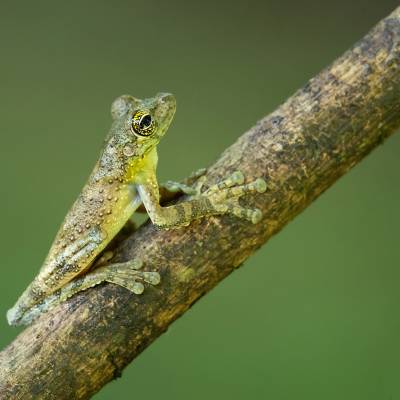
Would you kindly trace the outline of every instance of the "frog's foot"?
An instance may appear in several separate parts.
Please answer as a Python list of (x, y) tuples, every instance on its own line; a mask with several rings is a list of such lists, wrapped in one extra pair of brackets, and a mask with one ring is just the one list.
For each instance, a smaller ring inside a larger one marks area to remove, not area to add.
[(103, 276), (105, 281), (119, 285), (129, 290), (138, 295), (143, 293), (144, 289), (144, 282), (154, 285), (158, 285), (161, 279), (159, 273), (155, 271), (141, 271), (142, 266), (142, 262), (137, 260), (133, 260), (127, 262), (111, 264), (100, 268), (100, 272)]
[(176, 193), (181, 192), (188, 195), (196, 195), (197, 193), (196, 189), (183, 183), (172, 181), (168, 181), (162, 184), (162, 186), (167, 190), (172, 193)]
[(205, 178), (205, 173), (208, 171), (205, 167), (194, 172), (186, 179), (182, 182), (168, 181), (160, 185), (164, 188), (169, 192), (173, 193), (177, 193), (181, 192), (184, 194), (193, 196), (200, 194), (200, 190)]
[(26, 312), (17, 325), (25, 325), (29, 324), (40, 315), (45, 312), (76, 294), (87, 289), (95, 286), (103, 282), (108, 282), (116, 284), (125, 288), (136, 294), (142, 294), (144, 290), (144, 282), (148, 283), (152, 285), (157, 285), (160, 281), (160, 276), (158, 272), (153, 272), (139, 271), (143, 264), (139, 261), (134, 260), (126, 262), (107, 265), (99, 267), (83, 276), (75, 279), (46, 298), (40, 303), (36, 305)]
[(201, 196), (206, 196), (210, 201), (214, 208), (222, 214), (225, 213), (229, 213), (248, 220), (255, 224), (261, 220), (262, 214), (259, 209), (251, 209), (243, 207), (239, 204), (239, 198), (248, 193), (265, 193), (267, 186), (265, 180), (260, 178), (244, 185), (244, 176), (240, 171), (236, 171), (227, 178), (208, 188)]
[(185, 178), (185, 183), (190, 186), (192, 186), (200, 179), (204, 179), (207, 172), (207, 168), (201, 168), (191, 173), (191, 174), (186, 180)]
[(105, 266), (109, 264), (110, 264), (110, 260), (114, 257), (114, 252), (111, 250), (105, 250), (101, 255), (94, 263), (91, 269), (98, 269), (98, 267)]
[(57, 298), (57, 303), (64, 301), (75, 294), (79, 292), (104, 282), (108, 282), (116, 284), (129, 290), (136, 294), (141, 294), (144, 290), (144, 282), (148, 283), (152, 285), (157, 285), (160, 281), (160, 276), (158, 272), (141, 271), (142, 262), (138, 260), (133, 260), (121, 263), (116, 263), (99, 267), (81, 277), (74, 280), (54, 293)]

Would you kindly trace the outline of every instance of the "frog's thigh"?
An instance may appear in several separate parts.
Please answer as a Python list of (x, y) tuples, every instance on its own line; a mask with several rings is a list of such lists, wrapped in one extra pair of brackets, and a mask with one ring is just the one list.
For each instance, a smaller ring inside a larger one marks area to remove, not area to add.
[(158, 272), (152, 272), (142, 271), (138, 270), (143, 266), (141, 262), (137, 260), (133, 260), (122, 263), (118, 263), (102, 266), (83, 276), (74, 280), (59, 290), (58, 295), (59, 301), (63, 301), (79, 292), (87, 289), (103, 282), (110, 282), (121, 286), (131, 291), (136, 294), (141, 294), (144, 290), (144, 282), (154, 285), (157, 285), (160, 281), (160, 276)]

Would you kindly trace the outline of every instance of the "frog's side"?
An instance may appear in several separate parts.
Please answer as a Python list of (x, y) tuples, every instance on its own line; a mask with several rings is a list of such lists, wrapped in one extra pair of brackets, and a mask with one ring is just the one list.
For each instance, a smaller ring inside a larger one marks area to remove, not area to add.
[(186, 225), (193, 219), (208, 215), (225, 213), (229, 212), (257, 223), (260, 215), (258, 210), (243, 209), (237, 202), (238, 198), (247, 192), (256, 191), (261, 192), (265, 191), (265, 182), (261, 179), (243, 186), (243, 177), (239, 172), (200, 194), (201, 182), (196, 190), (179, 184), (171, 185), (191, 195), (188, 201), (167, 207), (160, 207), (159, 202), (159, 189), (156, 178), (157, 157), (156, 146), (168, 128), (175, 112), (175, 98), (169, 94), (159, 94), (155, 97), (145, 100), (141, 100), (128, 96), (122, 96), (114, 101), (112, 108), (113, 123), (100, 158), (81, 193), (64, 220), (40, 272), (7, 315), (9, 323), (15, 325), (29, 323), (40, 313), (80, 291), (104, 281), (116, 283), (138, 294), (144, 290), (143, 281), (156, 285), (159, 281), (158, 272), (143, 272), (138, 270), (141, 266), (140, 261), (135, 260), (125, 263), (102, 266), (88, 272), (94, 261), (126, 223), (139, 206), (143, 204), (153, 223), (165, 228)]

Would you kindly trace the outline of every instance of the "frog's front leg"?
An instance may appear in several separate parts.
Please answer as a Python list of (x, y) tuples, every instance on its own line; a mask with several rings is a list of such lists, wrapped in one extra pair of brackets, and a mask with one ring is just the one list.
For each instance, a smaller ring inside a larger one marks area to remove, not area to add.
[(186, 185), (185, 183), (178, 182), (172, 181), (168, 181), (163, 183), (160, 187), (160, 192), (161, 196), (165, 202), (165, 197), (167, 197), (164, 193), (164, 191), (167, 191), (171, 193), (173, 198), (175, 193), (181, 193), (189, 195), (196, 195), (197, 193), (196, 189), (194, 187)]
[(167, 228), (185, 225), (187, 225), (194, 219), (210, 215), (224, 214), (229, 213), (241, 218), (244, 218), (256, 224), (261, 219), (261, 212), (257, 209), (248, 209), (241, 206), (238, 201), (240, 197), (247, 193), (254, 192), (264, 193), (266, 189), (266, 184), (264, 180), (260, 178), (245, 185), (243, 173), (237, 172), (210, 188), (201, 194), (200, 191), (203, 183), (200, 179), (194, 193), (187, 201), (175, 205), (164, 207), (160, 206), (159, 201), (159, 190), (155, 176), (150, 176), (145, 183), (138, 184), (137, 188), (144, 205), (153, 223), (163, 228)]
[(165, 202), (163, 197), (167, 197), (164, 192), (166, 191), (172, 193), (182, 193), (188, 195), (196, 195), (200, 194), (200, 190), (204, 181), (205, 175), (207, 171), (206, 168), (202, 168), (192, 173), (188, 178), (187, 178), (182, 182), (169, 181), (165, 182), (160, 185), (160, 190), (161, 200)]
[[(161, 204), (165, 204), (177, 198), (181, 194), (193, 196), (200, 194), (200, 189), (207, 170), (203, 168), (192, 173), (189, 177), (185, 179), (181, 182), (169, 181), (163, 183), (159, 186), (160, 202)], [(146, 212), (145, 206), (141, 206), (140, 212)]]
[[(168, 181), (159, 186), (159, 193), (160, 203), (163, 204), (169, 203), (177, 198), (182, 194), (193, 195), (197, 193), (195, 188), (184, 183), (172, 181)], [(142, 204), (135, 210), (139, 213), (147, 213), (146, 207)]]

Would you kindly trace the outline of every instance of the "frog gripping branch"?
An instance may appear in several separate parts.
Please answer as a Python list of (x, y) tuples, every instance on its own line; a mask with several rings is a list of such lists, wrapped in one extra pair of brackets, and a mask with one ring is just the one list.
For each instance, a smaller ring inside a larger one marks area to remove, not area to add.
[(156, 178), (157, 156), (157, 145), (166, 132), (174, 116), (176, 105), (174, 95), (161, 93), (153, 98), (142, 100), (126, 95), (116, 98), (111, 107), (113, 123), (99, 160), (80, 194), (65, 218), (46, 259), (39, 273), (6, 316), (10, 325), (28, 324), (40, 314), (77, 293), (105, 281), (119, 285), (137, 294), (144, 292), (144, 282), (155, 286), (161, 281), (158, 271), (141, 271), (142, 261), (135, 259), (122, 263), (108, 264), (113, 255), (103, 256), (104, 251), (111, 241), (125, 225), (136, 210), (143, 205), (153, 223), (161, 228), (167, 229), (189, 225), (192, 220), (206, 216), (230, 213), (256, 224), (262, 217), (259, 209), (246, 209), (239, 204), (238, 199), (248, 193), (265, 192), (267, 183), (261, 178), (246, 184), (243, 174), (238, 171), (203, 191), (204, 180), (200, 177), (193, 187), (171, 181), (163, 190), (181, 191), (189, 196), (184, 202), (164, 207), (160, 206), (160, 189)]
[[(273, 112), (259, 121), (228, 148), (203, 177), (185, 180), (185, 185), (168, 182), (166, 189), (183, 191), (189, 195), (181, 200), (200, 200), (208, 190), (211, 198), (215, 191), (233, 191), (242, 179), (241, 174), (231, 173), (236, 170), (243, 171), (250, 180), (262, 175), (268, 182), (268, 192), (247, 197), (249, 207), (259, 208), (262, 213), (260, 223), (254, 224), (238, 218), (204, 218), (184, 229), (170, 230), (156, 229), (153, 224), (145, 224), (114, 248), (114, 265), (103, 268), (110, 259), (107, 248), (94, 262), (97, 269), (86, 270), (48, 295), (38, 296), (37, 303), (31, 300), (36, 291), (28, 292), (9, 315), (14, 323), (28, 322), (28, 314), (61, 289), (65, 296), (68, 285), (78, 285), (95, 271), (105, 276), (120, 269), (119, 262), (131, 260), (130, 276), (138, 283), (146, 284), (144, 296), (133, 295), (119, 285), (99, 285), (91, 290), (84, 291), (44, 313), (0, 353), (0, 398), (5, 400), (26, 399), (88, 399), (110, 381), (120, 376), (124, 368), (159, 337), (203, 296), (220, 283), (257, 250), (382, 142), (400, 128), (400, 6), (349, 50), (313, 78)], [(113, 105), (113, 127), (107, 143), (112, 139), (118, 124), (125, 118), (127, 126), (120, 139), (114, 138), (114, 152), (121, 151), (121, 138), (133, 134), (123, 147), (125, 157), (135, 158), (137, 138), (130, 125), (139, 101), (128, 97), (119, 98)], [(103, 185), (104, 192), (92, 196), (99, 214), (96, 218), (104, 218), (108, 209), (100, 207), (101, 200), (108, 204), (118, 195), (111, 188), (117, 183), (113, 181)], [(142, 263), (145, 269), (155, 269), (163, 279), (159, 286), (147, 285), (143, 278), (133, 272), (138, 272)], [(80, 252), (67, 241), (62, 242), (67, 246), (61, 251), (62, 244), (54, 244), (61, 254), (77, 258)], [(98, 168), (105, 171), (110, 167), (118, 169), (120, 164), (107, 163), (119, 157), (107, 157), (107, 145)], [(149, 118), (142, 115), (143, 121), (136, 119), (135, 128), (148, 133)], [(90, 240), (111, 240), (98, 229), (92, 231)], [(231, 207), (236, 200), (227, 197), (224, 201), (230, 203), (230, 212), (248, 215), (244, 210)], [(93, 208), (86, 207), (91, 198), (83, 199), (85, 189), (79, 199), (90, 214)], [(169, 201), (168, 193), (160, 187), (159, 193)], [(216, 329), (205, 321), (203, 329)], [(256, 221), (260, 214), (252, 212), (251, 219)], [(219, 178), (232, 176), (223, 184)], [(150, 382), (157, 382), (157, 376), (151, 376)], [(200, 187), (201, 195), (195, 193)], [(144, 209), (143, 204), (136, 211)]]

